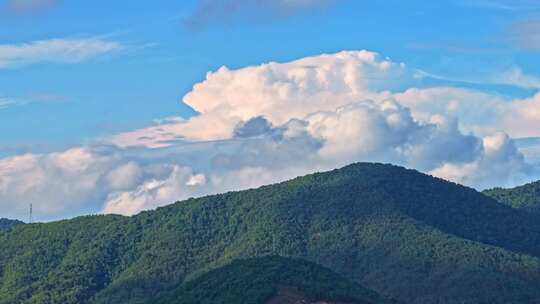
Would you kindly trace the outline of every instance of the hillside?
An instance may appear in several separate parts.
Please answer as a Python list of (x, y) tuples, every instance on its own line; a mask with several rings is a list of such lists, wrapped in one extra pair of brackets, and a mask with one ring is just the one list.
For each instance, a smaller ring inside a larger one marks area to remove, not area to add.
[(540, 213), (540, 181), (536, 181), (538, 182), (531, 183), (521, 186), (513, 188), (507, 189), (501, 188), (497, 188), (486, 190), (483, 193), (495, 199), (501, 203), (505, 204), (514, 208), (521, 209), (527, 211), (536, 213)]
[(16, 226), (18, 225), (25, 224), (22, 222), (17, 220), (13, 220), (2, 218), (0, 218), (0, 231), (5, 231), (11, 229)]
[(471, 189), (428, 176), (415, 171), (389, 165), (361, 163), (328, 172), (309, 175), (286, 182), (256, 189), (188, 200), (131, 217), (109, 216), (93, 216), (52, 223), (26, 225), (0, 236), (0, 303), (145, 303), (211, 270), (227, 264), (236, 259), (273, 254), (306, 259), (322, 265), (387, 297), (411, 303), (540, 303), (540, 222), (535, 215), (508, 207)]
[(159, 301), (149, 301), (149, 303), (160, 304), (228, 304), (232, 303), (255, 304), (278, 303), (283, 304), (306, 303), (333, 303), (362, 304), (389, 303), (373, 292), (364, 288), (325, 268), (303, 260), (268, 256), (261, 258), (254, 258), (234, 261), (230, 264), (207, 273), (198, 278), (187, 283), (176, 291), (174, 295), (165, 297)]

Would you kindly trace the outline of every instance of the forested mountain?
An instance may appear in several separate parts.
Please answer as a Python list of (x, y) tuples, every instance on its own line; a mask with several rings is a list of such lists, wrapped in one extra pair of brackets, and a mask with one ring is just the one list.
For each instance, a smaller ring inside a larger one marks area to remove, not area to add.
[(536, 181), (538, 182), (531, 183), (521, 186), (513, 188), (508, 189), (500, 188), (496, 188), (484, 191), (483, 193), (493, 198), (502, 203), (510, 206), (514, 208), (521, 209), (527, 211), (536, 213), (540, 213), (540, 181)]
[(387, 297), (410, 303), (540, 303), (540, 220), (536, 215), (506, 206), (474, 190), (413, 171), (390, 165), (361, 163), (324, 173), (313, 174), (286, 182), (256, 189), (188, 200), (131, 217), (111, 216), (92, 216), (51, 223), (23, 225), (0, 235), (0, 303), (146, 303), (212, 270), (239, 258), (273, 255), (300, 258), (315, 262)]
[(171, 295), (164, 297), (158, 301), (152, 300), (147, 304), (228, 304), (232, 303), (255, 304), (277, 303), (282, 304), (311, 303), (337, 303), (360, 304), (393, 303), (383, 299), (376, 293), (366, 289), (331, 271), (316, 264), (303, 260), (286, 258), (274, 256), (237, 260), (230, 264), (207, 273), (196, 279), (185, 284)]
[(17, 220), (13, 220), (2, 218), (0, 218), (0, 231), (3, 231), (8, 230), (18, 225), (25, 224), (22, 222)]

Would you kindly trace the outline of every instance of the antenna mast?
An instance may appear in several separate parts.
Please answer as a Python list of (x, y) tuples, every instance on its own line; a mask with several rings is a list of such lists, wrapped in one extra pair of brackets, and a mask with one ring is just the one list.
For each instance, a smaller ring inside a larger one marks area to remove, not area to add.
[(30, 225), (33, 221), (33, 206), (34, 205), (30, 204), (29, 209), (29, 223)]

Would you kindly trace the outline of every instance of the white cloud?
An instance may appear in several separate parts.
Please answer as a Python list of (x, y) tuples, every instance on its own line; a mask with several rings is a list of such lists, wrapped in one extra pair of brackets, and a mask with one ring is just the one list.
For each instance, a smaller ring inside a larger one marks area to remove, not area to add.
[(84, 61), (122, 49), (123, 47), (120, 43), (96, 37), (91, 38), (69, 39), (60, 39), (40, 40), (27, 43), (15, 44), (0, 44), (0, 68), (10, 68), (23, 66), (38, 63), (50, 62), (51, 63), (75, 63)]
[[(137, 186), (127, 190), (110, 194), (105, 204), (104, 212), (129, 214), (189, 197), (232, 190), (238, 190), (284, 180), (302, 174), (334, 168), (356, 161), (375, 161), (390, 162), (416, 168), (448, 179), (479, 187), (502, 185), (506, 186), (525, 181), (538, 173), (534, 167), (528, 164), (507, 135), (500, 133), (482, 138), (472, 135), (463, 134), (458, 128), (457, 120), (434, 114), (429, 122), (420, 122), (412, 117), (410, 110), (392, 99), (380, 101), (365, 101), (353, 102), (337, 109), (313, 112), (300, 119), (292, 119), (281, 125), (274, 125), (259, 116), (236, 126), (233, 137), (201, 147), (201, 151), (177, 150), (176, 146), (165, 149), (169, 161), (176, 159), (178, 164), (166, 166), (166, 172), (156, 170)], [(203, 154), (198, 158), (193, 158), (193, 154)], [(178, 147), (187, 145), (181, 142)]]
[(472, 184), (482, 188), (492, 187), (495, 185), (503, 187), (509, 187), (518, 184), (523, 184), (530, 181), (532, 176), (538, 177), (540, 172), (537, 167), (525, 163), (523, 154), (518, 151), (514, 141), (509, 138), (505, 133), (500, 132), (493, 135), (485, 137), (482, 142), (484, 153), (477, 159), (469, 163), (457, 164), (447, 163), (436, 169), (430, 172), (434, 175), (464, 184)]
[(502, 116), (503, 124), (504, 128), (510, 130), (512, 136), (517, 137), (540, 137), (540, 93), (535, 94), (537, 95), (521, 100), (513, 100), (508, 107), (508, 113)]
[(127, 163), (122, 165), (121, 165), (109, 172), (106, 176), (106, 180), (113, 190), (123, 190), (132, 188), (140, 182), (142, 178), (142, 171), (140, 167), (137, 163), (131, 161)]
[(37, 213), (53, 216), (59, 214), (71, 215), (80, 213), (81, 209), (86, 210), (99, 208), (100, 193), (105, 190), (99, 189), (103, 186), (102, 179), (104, 172), (113, 168), (116, 161), (114, 156), (110, 155), (106, 156), (84, 148), (74, 148), (63, 152), (40, 155), (28, 154), (0, 159), (0, 213), (20, 215), (26, 213), (28, 203), (35, 203)]
[(415, 118), (421, 121), (429, 121), (432, 116), (437, 115), (459, 120), (461, 126), (465, 131), (472, 132), (479, 134), (488, 134), (493, 132), (499, 130), (501, 117), (508, 113), (507, 109), (510, 103), (501, 97), (491, 94), (468, 89), (449, 87), (424, 88), (423, 89), (415, 88), (408, 89), (404, 92), (395, 94), (394, 97), (399, 103), (411, 109)]
[(365, 51), (346, 51), (335, 54), (315, 56), (287, 63), (271, 63), (235, 70), (224, 67), (213, 73), (208, 73), (205, 81), (194, 86), (193, 90), (184, 97), (183, 101), (201, 113), (206, 114), (221, 110), (229, 112), (233, 116), (245, 120), (262, 114), (274, 123), (283, 123), (292, 117), (297, 117), (316, 110), (334, 109), (360, 97), (368, 98), (372, 92), (399, 87), (405, 81), (409, 80), (410, 75), (404, 64), (396, 63), (387, 58), (382, 58), (376, 53)]
[(180, 200), (212, 193), (219, 193), (227, 191), (241, 190), (260, 186), (284, 180), (288, 178), (309, 172), (304, 170), (273, 169), (261, 167), (244, 167), (234, 170), (218, 173), (212, 173), (207, 176), (203, 174), (196, 174), (191, 168), (175, 165), (170, 166), (166, 166), (168, 173), (164, 176), (160, 178), (148, 179), (136, 188), (130, 191), (118, 192), (113, 193), (107, 198), (103, 212), (115, 214), (134, 214), (143, 210), (162, 206)]
[(187, 168), (176, 165), (164, 166), (162, 169), (168, 171), (164, 178), (151, 178), (144, 181), (132, 190), (121, 192), (114, 192), (108, 195), (104, 209), (104, 213), (132, 214), (136, 213), (144, 209), (153, 208), (182, 199), (186, 199), (191, 193), (196, 194), (191, 190), (197, 185), (201, 184), (203, 177), (194, 174), (191, 168)]
[[(412, 167), (435, 175), (481, 188), (492, 186), (511, 186), (540, 176), (537, 167), (528, 163), (509, 136), (498, 130), (508, 130), (512, 136), (540, 132), (539, 95), (523, 100), (509, 100), (486, 93), (456, 88), (413, 88), (417, 84), (416, 71), (367, 51), (358, 51), (316, 56), (286, 63), (271, 63), (235, 70), (225, 68), (209, 73), (204, 81), (195, 85), (183, 100), (200, 114), (190, 119), (169, 118), (153, 126), (114, 136), (101, 146), (72, 149), (64, 152), (44, 155), (24, 155), (0, 160), (0, 212), (9, 212), (11, 202), (39, 202), (38, 210), (49, 217), (75, 213), (85, 205), (95, 212), (130, 214), (190, 197), (258, 186), (312, 172), (330, 169), (358, 161), (382, 161)], [(25, 210), (24, 206), (17, 209), (19, 215)]]
[(195, 174), (197, 175), (192, 175), (186, 183), (186, 186), (195, 186), (202, 185), (206, 184), (206, 176), (203, 174)]
[(527, 137), (540, 137), (540, 93), (524, 99), (510, 99), (488, 93), (468, 89), (450, 88), (438, 88), (418, 89), (414, 88), (394, 95), (398, 102), (410, 108), (417, 119), (424, 121), (433, 115), (441, 115), (458, 119), (463, 130), (484, 136), (499, 131), (504, 131), (514, 138)]

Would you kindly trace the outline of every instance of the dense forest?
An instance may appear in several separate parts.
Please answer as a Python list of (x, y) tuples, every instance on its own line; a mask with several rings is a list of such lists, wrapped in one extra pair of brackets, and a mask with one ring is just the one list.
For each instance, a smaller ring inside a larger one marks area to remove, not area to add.
[(264, 304), (270, 302), (285, 304), (289, 303), (314, 303), (319, 301), (339, 303), (360, 304), (393, 303), (383, 299), (376, 293), (366, 289), (331, 271), (316, 264), (299, 259), (293, 259), (274, 256), (237, 260), (225, 266), (209, 272), (183, 285), (170, 296), (164, 296), (159, 301), (151, 300), (147, 304), (229, 304), (233, 303), (252, 304)]
[(13, 220), (2, 218), (0, 218), (0, 231), (4, 231), (9, 230), (18, 225), (25, 224), (22, 222), (17, 220)]
[(537, 215), (507, 206), (474, 190), (425, 175), (416, 171), (390, 165), (359, 163), (328, 172), (313, 174), (282, 183), (256, 189), (187, 200), (131, 217), (111, 216), (91, 216), (50, 223), (21, 225), (6, 233), (0, 233), (0, 303), (145, 303), (166, 295), (169, 290), (181, 290), (192, 281), (202, 278), (209, 271), (230, 264), (233, 260), (274, 255), (306, 259), (323, 266), (386, 297), (409, 303), (540, 303), (540, 221)]
[(538, 182), (531, 183), (521, 186), (509, 189), (497, 188), (486, 190), (482, 193), (491, 197), (492, 197), (501, 203), (508, 205), (514, 208), (521, 209), (527, 211), (536, 213), (540, 213), (540, 181), (536, 181)]

